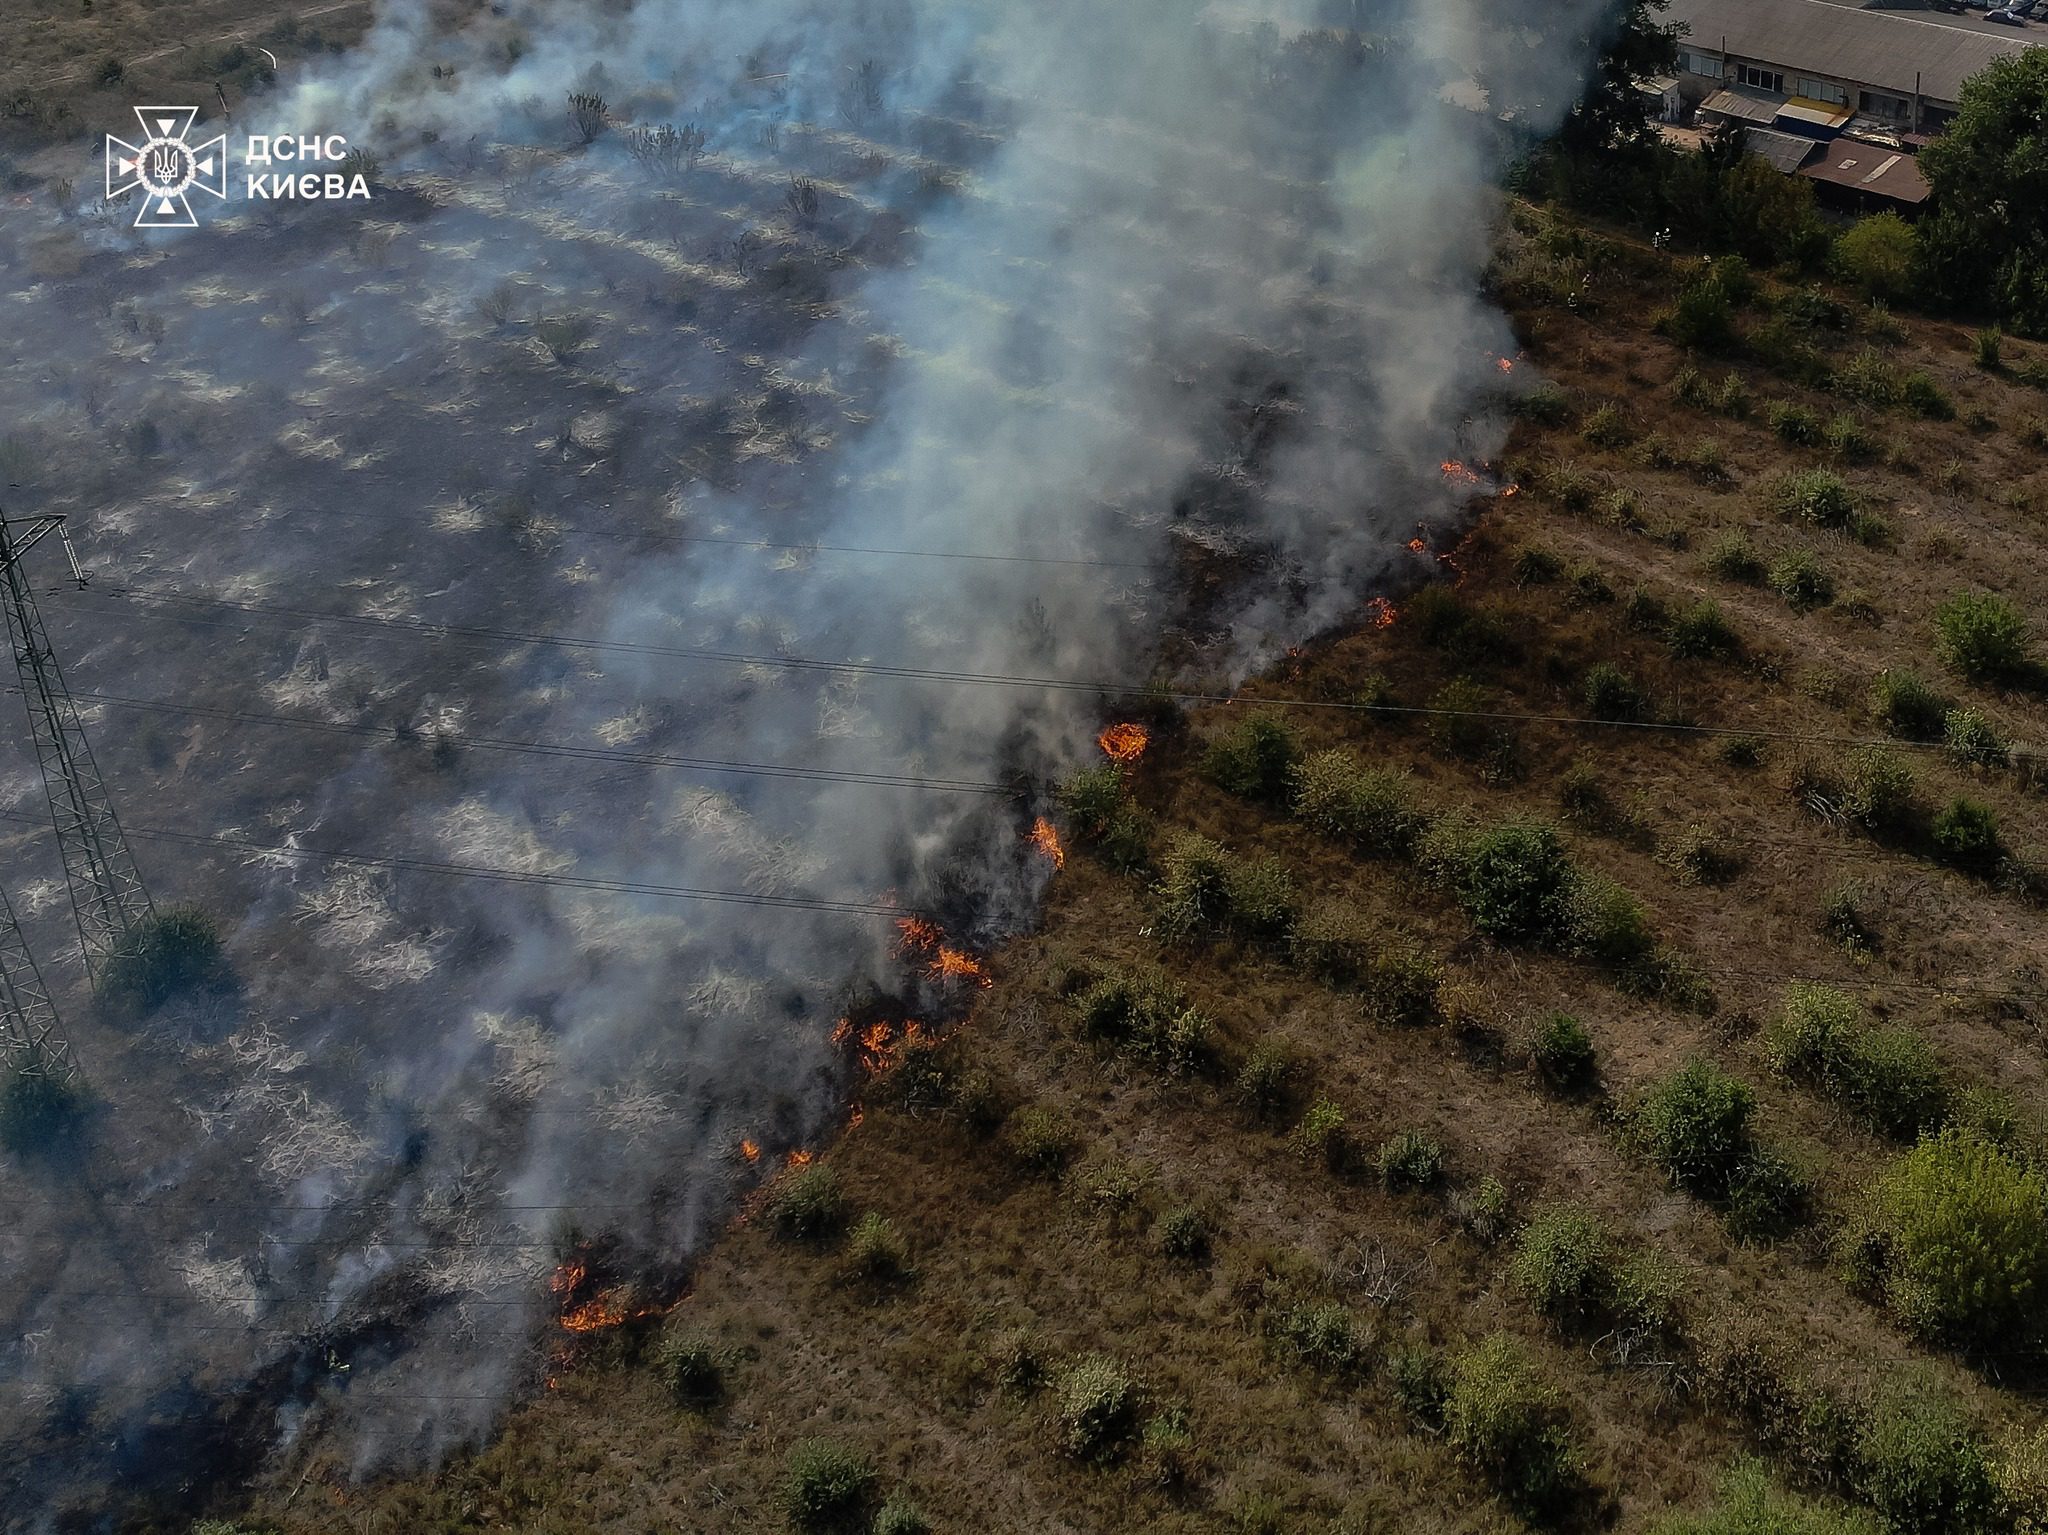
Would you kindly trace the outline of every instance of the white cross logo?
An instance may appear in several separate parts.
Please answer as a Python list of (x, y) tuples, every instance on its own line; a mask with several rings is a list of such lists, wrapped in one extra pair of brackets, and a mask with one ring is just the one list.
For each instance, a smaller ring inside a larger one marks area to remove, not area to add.
[(227, 168), (224, 134), (195, 147), (187, 139), (197, 113), (196, 107), (134, 107), (143, 132), (141, 145), (133, 145), (108, 134), (105, 151), (106, 195), (109, 200), (139, 187), (144, 194), (135, 224), (143, 228), (196, 227), (197, 222), (187, 194), (193, 188), (225, 200)]

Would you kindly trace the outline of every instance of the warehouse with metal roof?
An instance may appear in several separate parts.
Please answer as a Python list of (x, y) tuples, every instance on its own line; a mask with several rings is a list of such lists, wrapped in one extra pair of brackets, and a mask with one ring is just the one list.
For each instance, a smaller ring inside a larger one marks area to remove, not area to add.
[(2010, 26), (1928, 10), (1874, 9), (1834, 0), (1672, 0), (1666, 19), (1685, 24), (1680, 61), (1682, 87), (1709, 117), (1719, 116), (1714, 98), (1727, 94), (1728, 115), (1753, 123), (1760, 117), (1759, 102), (1771, 106), (1771, 127), (1823, 139), (1834, 136), (1859, 117), (1907, 135), (1939, 130), (1959, 107), (1964, 82), (1999, 59), (2048, 43), (2048, 25), (2016, 21)]

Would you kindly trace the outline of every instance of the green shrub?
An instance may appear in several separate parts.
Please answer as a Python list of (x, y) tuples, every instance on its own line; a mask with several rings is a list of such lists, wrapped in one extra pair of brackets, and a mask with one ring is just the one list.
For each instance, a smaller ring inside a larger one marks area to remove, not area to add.
[(1534, 1518), (1549, 1517), (1571, 1501), (1581, 1485), (1580, 1460), (1556, 1391), (1544, 1380), (1518, 1344), (1505, 1335), (1494, 1334), (1456, 1356), (1443, 1405), (1444, 1435), (1457, 1457), (1488, 1481), (1512, 1507)]
[(1582, 1326), (1605, 1316), (1614, 1290), (1615, 1264), (1607, 1233), (1596, 1217), (1578, 1206), (1564, 1205), (1538, 1211), (1520, 1235), (1509, 1268), (1510, 1277), (1540, 1313), (1563, 1326)]
[(816, 1242), (836, 1234), (845, 1220), (845, 1202), (836, 1173), (824, 1165), (810, 1165), (784, 1178), (766, 1208), (771, 1227), (782, 1237)]
[(1995, 864), (2003, 851), (1997, 815), (1990, 807), (1958, 796), (1935, 816), (1930, 829), (1934, 845), (1941, 857), (1959, 867), (1982, 872)]
[(1732, 878), (1742, 865), (1739, 855), (1708, 826), (1696, 823), (1685, 828), (1659, 849), (1658, 858), (1674, 872), (1680, 884), (1688, 887), (1721, 885)]
[(1439, 1021), (1439, 994), (1442, 982), (1441, 965), (1413, 944), (1397, 943), (1384, 948), (1373, 959), (1363, 987), (1367, 1013), (1379, 1022), (1404, 1027), (1427, 1027)]
[(1810, 550), (1796, 549), (1786, 553), (1772, 564), (1769, 575), (1769, 586), (1797, 613), (1803, 614), (1834, 601), (1835, 590), (1834, 581)]
[(1431, 712), (1427, 727), (1432, 746), (1440, 752), (1467, 760), (1478, 760), (1493, 747), (1501, 732), (1496, 722), (1485, 717), (1491, 710), (1493, 700), (1486, 690), (1471, 678), (1458, 676), (1447, 683), (1430, 698), (1428, 707)]
[(1289, 1145), (1296, 1155), (1309, 1160), (1321, 1160), (1330, 1171), (1342, 1171), (1349, 1160), (1349, 1140), (1344, 1113), (1334, 1101), (1326, 1097), (1318, 1097), (1309, 1107), (1289, 1137)]
[(1211, 1251), (1215, 1235), (1213, 1224), (1207, 1215), (1192, 1206), (1181, 1206), (1167, 1212), (1160, 1222), (1158, 1238), (1161, 1252), (1170, 1259), (1187, 1263), (1198, 1263), (1207, 1259)]
[(1633, 439), (1634, 431), (1626, 415), (1618, 405), (1608, 402), (1600, 405), (1587, 416), (1581, 425), (1580, 435), (1588, 444), (1615, 450), (1624, 447)]
[(1573, 1016), (1561, 1012), (1551, 1014), (1537, 1031), (1531, 1046), (1531, 1056), (1538, 1071), (1553, 1088), (1565, 1092), (1582, 1092), (1593, 1086), (1599, 1076), (1594, 1044), (1585, 1026)]
[(1889, 735), (1913, 741), (1928, 741), (1941, 737), (1949, 701), (1911, 670), (1887, 669), (1879, 674), (1872, 688), (1870, 706), (1876, 722)]
[(1716, 1505), (1708, 1512), (1669, 1514), (1650, 1527), (1649, 1535), (1881, 1535), (1876, 1521), (1864, 1512), (1795, 1495), (1774, 1483), (1762, 1461), (1746, 1459), (1737, 1461), (1718, 1484)]
[(1947, 711), (1942, 721), (1942, 732), (1946, 750), (1951, 759), (1961, 764), (1975, 766), (2006, 766), (2010, 759), (2010, 746), (2002, 734), (1988, 717), (1975, 709), (1957, 708)]
[(878, 1212), (868, 1211), (855, 1222), (849, 1234), (846, 1257), (849, 1271), (857, 1276), (880, 1283), (892, 1283), (909, 1277), (911, 1273), (906, 1244), (897, 1226)]
[(1078, 1136), (1070, 1121), (1058, 1111), (1048, 1106), (1036, 1105), (1019, 1112), (1007, 1126), (1006, 1136), (1011, 1157), (1027, 1176), (1049, 1179), (1060, 1177), (1078, 1147)]
[(1900, 1535), (1988, 1535), (1996, 1527), (1997, 1499), (1988, 1458), (1975, 1430), (1952, 1404), (1935, 1396), (1896, 1396), (1881, 1404), (1863, 1432), (1858, 1446), (1861, 1469), (1857, 1491), (1878, 1511), (1888, 1531)]
[(1904, 405), (1914, 413), (1926, 419), (1940, 421), (1954, 420), (1956, 413), (1952, 400), (1941, 386), (1927, 374), (1917, 371), (1907, 375), (1903, 382), (1902, 399)]
[(1739, 530), (1730, 530), (1722, 535), (1707, 553), (1705, 564), (1709, 572), (1721, 579), (1742, 584), (1756, 584), (1764, 578), (1765, 566), (1747, 535)]
[(1364, 766), (1349, 752), (1333, 749), (1314, 754), (1299, 766), (1293, 777), (1293, 809), (1297, 816), (1321, 833), (1353, 844), (1369, 854), (1402, 857), (1410, 851), (1424, 820), (1409, 804), (1404, 777), (1392, 771)]
[(1212, 938), (1234, 931), (1253, 936), (1272, 936), (1283, 930), (1292, 918), (1292, 885), (1283, 866), (1270, 857), (1253, 862), (1234, 857), (1218, 844), (1194, 832), (1174, 832), (1160, 861), (1161, 878), (1153, 890), (1157, 901), (1155, 931), (1168, 944)]
[(1062, 1372), (1055, 1382), (1055, 1408), (1061, 1450), (1072, 1457), (1098, 1465), (1107, 1465), (1121, 1458), (1137, 1435), (1144, 1394), (1121, 1364), (1103, 1355), (1090, 1355), (1079, 1360)]
[(1268, 1122), (1284, 1111), (1291, 1097), (1298, 1066), (1290, 1049), (1280, 1040), (1266, 1039), (1256, 1044), (1244, 1059), (1235, 1075), (1234, 1088), (1238, 1101), (1257, 1119)]
[(115, 1008), (138, 1015), (151, 1011), (180, 994), (221, 988), (229, 978), (218, 922), (198, 908), (190, 905), (169, 907), (145, 919), (139, 926), (128, 949), (107, 959), (98, 978), (100, 994)]
[(1247, 798), (1278, 802), (1286, 796), (1300, 752), (1299, 735), (1290, 724), (1272, 715), (1255, 714), (1237, 723), (1208, 747), (1203, 759), (1203, 770), (1209, 778), (1228, 793)]
[(1424, 1190), (1436, 1187), (1443, 1178), (1445, 1156), (1443, 1144), (1419, 1130), (1409, 1129), (1400, 1132), (1383, 1143), (1378, 1150), (1374, 1164), (1382, 1185), (1390, 1191), (1409, 1189)]
[(1858, 463), (1867, 461), (1876, 455), (1877, 447), (1875, 442), (1859, 420), (1853, 415), (1842, 413), (1831, 417), (1824, 429), (1823, 438), (1830, 453), (1843, 460)]
[(876, 1515), (870, 1535), (930, 1535), (933, 1528), (929, 1519), (918, 1506), (898, 1491), (890, 1495)]
[(1358, 1334), (1351, 1311), (1341, 1304), (1330, 1302), (1317, 1304), (1303, 1303), (1289, 1306), (1267, 1320), (1274, 1340), (1303, 1365), (1323, 1374), (1335, 1377), (1355, 1376), (1365, 1368), (1368, 1356), (1367, 1344)]
[(1840, 531), (1848, 528), (1858, 509), (1857, 498), (1846, 482), (1830, 469), (1814, 468), (1788, 475), (1777, 482), (1772, 494), (1773, 509), (1782, 517), (1828, 530)]
[(1887, 211), (1861, 218), (1837, 236), (1832, 251), (1832, 262), (1843, 277), (1860, 287), (1875, 300), (1892, 301), (1910, 296), (1916, 284), (1920, 261), (1917, 229), (1894, 212)]
[(1105, 762), (1076, 773), (1061, 785), (1058, 794), (1060, 807), (1077, 836), (1085, 840), (1099, 838), (1129, 802), (1128, 772), (1118, 763)]
[(1690, 605), (1672, 617), (1665, 633), (1666, 642), (1674, 656), (1681, 659), (1726, 659), (1736, 654), (1740, 647), (1738, 637), (1726, 621), (1717, 604), (1707, 598)]
[(1943, 603), (1936, 613), (1937, 651), (1943, 663), (1965, 679), (1976, 682), (2016, 680), (2031, 669), (2031, 638), (2026, 620), (2014, 605), (1993, 593), (1959, 592)]
[(1724, 1197), (1730, 1181), (1751, 1150), (1750, 1125), (1755, 1106), (1753, 1090), (1709, 1060), (1696, 1056), (1652, 1089), (1638, 1107), (1635, 1123), (1647, 1151), (1680, 1186), (1708, 1198)]
[(1573, 871), (1555, 830), (1539, 822), (1508, 822), (1473, 836), (1462, 850), (1455, 876), (1454, 895), (1478, 931), (1502, 942), (1549, 941), (1564, 930)]
[(866, 1528), (875, 1489), (876, 1473), (871, 1458), (828, 1440), (812, 1438), (799, 1441), (789, 1452), (781, 1493), (782, 1508), (792, 1528), (806, 1535), (852, 1535)]
[(1610, 662), (1599, 662), (1589, 668), (1583, 680), (1582, 691), (1588, 713), (1595, 719), (1634, 721), (1644, 713), (1647, 702), (1639, 685), (1627, 671)]
[(1806, 1079), (1882, 1133), (1907, 1140), (1939, 1124), (1947, 1111), (1948, 1092), (1939, 1060), (1923, 1038), (1909, 1029), (1869, 1027), (1860, 1007), (1846, 994), (1825, 985), (1798, 983), (1789, 986), (1769, 1040), (1776, 1066), (1789, 1074)]
[(664, 1326), (656, 1346), (655, 1363), (656, 1373), (673, 1401), (680, 1406), (696, 1409), (712, 1406), (722, 1399), (726, 1391), (725, 1370), (717, 1352), (709, 1342), (698, 1334), (676, 1327), (674, 1315)]
[(11, 1062), (0, 1073), (0, 1146), (17, 1155), (31, 1155), (55, 1150), (68, 1138), (84, 1114), (85, 1095), (76, 1078), (39, 1067), (30, 1070)]
[(1545, 426), (1559, 426), (1569, 421), (1573, 414), (1573, 407), (1567, 394), (1554, 383), (1544, 382), (1512, 401), (1511, 409), (1517, 417)]
[(1145, 1062), (1172, 1078), (1204, 1074), (1214, 1060), (1213, 1026), (1204, 1014), (1187, 1004), (1184, 994), (1157, 972), (1117, 971), (1101, 978), (1081, 991), (1073, 1001), (1077, 1019), (1083, 1034)]
[(1995, 325), (1976, 332), (1973, 338), (1973, 352), (1976, 365), (1986, 371), (1997, 372), (2003, 368), (2003, 352), (2004, 334), (2001, 328)]
[(1817, 445), (1822, 439), (1822, 426), (1818, 415), (1806, 406), (1791, 402), (1777, 401), (1768, 406), (1766, 419), (1773, 433), (1786, 442), (1804, 446)]
[(1603, 875), (1581, 872), (1573, 876), (1565, 906), (1564, 948), (1616, 967), (1642, 966), (1651, 960), (1656, 945), (1644, 909), (1633, 895)]
[(1887, 748), (1872, 746), (1860, 748), (1851, 756), (1842, 809), (1852, 819), (1873, 832), (1897, 834), (1910, 830), (1920, 817), (1921, 809), (1913, 774), (1902, 758)]
[(1357, 985), (1365, 973), (1370, 959), (1370, 937), (1364, 922), (1348, 908), (1326, 903), (1313, 909), (1297, 921), (1287, 937), (1291, 962), (1323, 984), (1346, 989)]
[(1927, 1137), (1897, 1159), (1874, 1184), (1860, 1225), (1851, 1231), (1847, 1245), (1852, 1275), (1877, 1293), (1903, 1325), (1925, 1337), (1970, 1348), (2015, 1348), (2041, 1335), (2044, 1286), (2048, 1286), (2048, 1191), (2039, 1175), (1976, 1134), (1952, 1129)]
[(1426, 1430), (1435, 1431), (1443, 1427), (1443, 1415), (1451, 1384), (1451, 1372), (1443, 1356), (1429, 1347), (1409, 1345), (1394, 1349), (1387, 1359), (1387, 1375), (1396, 1400), (1404, 1413)]
[(1727, 287), (1710, 271), (1686, 285), (1680, 292), (1672, 309), (1659, 318), (1658, 328), (1675, 344), (1683, 348), (1712, 352), (1730, 351), (1738, 340), (1734, 324), (1734, 306)]
[(1514, 580), (1519, 587), (1549, 585), (1559, 580), (1563, 572), (1563, 564), (1557, 555), (1547, 549), (1536, 546), (1526, 546), (1517, 551), (1512, 568)]

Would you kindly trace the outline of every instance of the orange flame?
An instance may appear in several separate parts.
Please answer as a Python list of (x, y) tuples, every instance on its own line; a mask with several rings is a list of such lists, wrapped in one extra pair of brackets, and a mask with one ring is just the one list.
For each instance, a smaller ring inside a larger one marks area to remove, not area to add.
[(1149, 745), (1150, 733), (1145, 726), (1135, 723), (1118, 723), (1106, 727), (1098, 737), (1098, 746), (1111, 760), (1121, 763), (1135, 762), (1143, 756)]
[(787, 1167), (793, 1169), (800, 1169), (808, 1166), (814, 1161), (814, 1153), (807, 1149), (800, 1149), (791, 1152), (787, 1159)]
[(1046, 817), (1038, 817), (1030, 833), (1030, 840), (1036, 850), (1050, 861), (1055, 870), (1063, 870), (1066, 860), (1066, 855), (1055, 828)]
[(985, 967), (965, 951), (948, 946), (940, 946), (929, 967), (929, 972), (934, 979), (958, 978), (971, 980), (981, 988), (992, 987), (993, 981)]
[(893, 1069), (906, 1051), (929, 1037), (920, 1024), (913, 1020), (897, 1024), (880, 1021), (856, 1032), (850, 1019), (842, 1019), (832, 1035), (835, 1043), (852, 1043), (864, 1069), (874, 1075)]
[(573, 1305), (568, 1304), (588, 1279), (588, 1266), (582, 1258), (573, 1258), (559, 1265), (549, 1280), (548, 1287), (564, 1308), (557, 1320), (565, 1331), (582, 1334), (606, 1330), (640, 1318), (663, 1314), (667, 1307), (637, 1303), (632, 1293), (624, 1287), (609, 1287), (589, 1299)]
[(1423, 538), (1417, 537), (1408, 542), (1407, 547), (1412, 553), (1425, 554), (1429, 552), (1429, 546)]
[(1445, 461), (1440, 467), (1446, 481), (1455, 485), (1476, 486), (1483, 482), (1481, 475), (1467, 466), (1457, 461)]
[(1385, 597), (1374, 597), (1367, 600), (1365, 608), (1369, 621), (1375, 630), (1384, 630), (1390, 628), (1398, 621), (1398, 609)]
[(1496, 358), (1496, 366), (1502, 374), (1510, 374), (1514, 371), (1515, 365), (1514, 361), (1506, 357)]
[(935, 949), (943, 940), (944, 934), (938, 925), (923, 917), (907, 917), (897, 919), (896, 924), (901, 935), (899, 946), (903, 952)]
[(738, 1149), (741, 1159), (750, 1164), (757, 1163), (762, 1152), (758, 1143), (750, 1139), (744, 1139), (740, 1141)]

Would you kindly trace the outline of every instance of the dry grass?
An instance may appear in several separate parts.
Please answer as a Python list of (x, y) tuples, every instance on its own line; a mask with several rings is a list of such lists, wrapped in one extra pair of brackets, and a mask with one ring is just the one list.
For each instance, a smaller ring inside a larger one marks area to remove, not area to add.
[[(1531, 365), (1561, 385), (1578, 421), (1625, 399), (1632, 432), (1589, 443), (1574, 420), (1522, 425), (1510, 451), (1529, 492), (1490, 504), (1456, 557), (1462, 602), (1496, 614), (1514, 659), (1449, 655), (1411, 621), (1338, 639), (1249, 690), (1253, 696), (1351, 698), (1369, 673), (1398, 678), (1394, 702), (1419, 706), (1470, 672), (1496, 709), (1578, 717), (1587, 667), (1618, 663), (1648, 694), (1647, 718), (1763, 737), (1759, 766), (1727, 761), (1727, 734), (1529, 723), (1472, 761), (1433, 748), (1429, 732), (1396, 716), (1302, 712), (1303, 742), (1404, 769), (1424, 810), (1560, 819), (1572, 857), (1641, 897), (1660, 937), (1700, 967), (1717, 998), (1711, 1014), (1630, 995), (1584, 961), (1485, 944), (1445, 894), (1402, 861), (1357, 858), (1284, 816), (1228, 798), (1198, 771), (1202, 749), (1237, 713), (1209, 708), (1163, 736), (1137, 776), (1139, 798), (1164, 823), (1286, 861), (1300, 896), (1347, 910), (1377, 943), (1403, 933), (1447, 963), (1447, 1025), (1403, 1031), (1370, 1023), (1356, 997), (1312, 983), (1276, 948), (1229, 942), (1174, 952), (1171, 969), (1233, 1062), (1259, 1041), (1284, 1040), (1301, 1065), (1294, 1113), (1256, 1123), (1217, 1080), (1173, 1081), (1080, 1037), (1060, 986), (1071, 968), (1158, 964), (1145, 882), (1075, 856), (1038, 931), (994, 958), (997, 982), (946, 1052), (952, 1071), (993, 1077), (1010, 1106), (1055, 1105), (1083, 1142), (1061, 1181), (1028, 1177), (963, 1116), (895, 1109), (876, 1083), (858, 1127), (827, 1152), (854, 1211), (877, 1209), (906, 1234), (915, 1278), (883, 1289), (850, 1281), (839, 1254), (790, 1246), (744, 1221), (711, 1250), (678, 1314), (738, 1361), (717, 1411), (677, 1411), (627, 1335), (600, 1341), (487, 1450), (428, 1479), (350, 1487), (344, 1464), (314, 1450), (256, 1510), (290, 1532), (762, 1530), (783, 1527), (774, 1492), (790, 1445), (820, 1435), (875, 1455), (884, 1486), (908, 1488), (944, 1530), (1225, 1530), (1270, 1498), (1296, 1530), (1495, 1531), (1514, 1522), (1437, 1438), (1403, 1417), (1383, 1371), (1320, 1375), (1274, 1342), (1273, 1317), (1296, 1302), (1348, 1304), (1372, 1360), (1405, 1343), (1449, 1347), (1499, 1329), (1521, 1336), (1569, 1401), (1596, 1493), (1581, 1522), (1639, 1530), (1657, 1510), (1699, 1497), (1747, 1440), (1685, 1364), (1557, 1338), (1506, 1278), (1506, 1255), (1460, 1218), (1485, 1177), (1506, 1186), (1517, 1214), (1568, 1199), (1677, 1266), (1689, 1326), (1748, 1321), (1781, 1338), (1817, 1381), (1854, 1396), (1908, 1369), (1942, 1381), (1990, 1421), (2040, 1419), (2035, 1391), (1919, 1350), (1845, 1289), (1826, 1252), (1826, 1230), (1893, 1150), (1805, 1087), (1772, 1076), (1762, 1031), (1788, 978), (1829, 978), (1929, 1038), (1953, 1070), (2041, 1107), (2048, 992), (2038, 973), (2039, 906), (1802, 807), (1787, 788), (1802, 757), (1839, 765), (1847, 746), (1781, 737), (1872, 737), (1867, 685), (1888, 666), (1931, 671), (1931, 614), (1954, 589), (1979, 585), (2048, 612), (2043, 453), (1965, 424), (1974, 410), (2011, 422), (2042, 410), (2040, 395), (1972, 368), (1967, 329), (1912, 321), (1894, 357), (1950, 391), (1962, 420), (1874, 417), (1879, 460), (1840, 471), (1896, 532), (1888, 547), (1783, 524), (1767, 507), (1777, 477), (1830, 459), (1772, 433), (1763, 403), (1792, 400), (1826, 418), (1840, 401), (1738, 361), (1754, 408), (1737, 420), (1679, 404), (1669, 386), (1684, 361), (1647, 324), (1671, 289), (1659, 260), (1639, 251), (1601, 269), (1580, 312), (1523, 307)], [(1714, 1211), (1676, 1191), (1619, 1134), (1616, 1110), (1687, 1057), (1705, 1054), (1758, 1087), (1763, 1138), (1790, 1151), (1815, 1181), (1818, 1221), (1777, 1246), (1741, 1246)], [(1184, 1404), (1193, 1450), (1137, 1449), (1121, 1468), (1097, 1469), (1061, 1455), (1050, 1392), (1019, 1384), (1098, 1352), (1126, 1362), (1155, 1413)], [(1447, 1147), (1447, 1190), (1398, 1194), (1289, 1152), (1286, 1131), (1313, 1095), (1337, 1102), (1360, 1149), (1415, 1127)], [(1795, 613), (1768, 591), (1707, 575), (1700, 557), (1726, 529), (1746, 529), (1764, 561), (1812, 543), (1858, 611)], [(1997, 808), (2009, 846), (2048, 852), (2048, 806), (2013, 773), (1957, 767), (1931, 750), (1910, 755), (1930, 806), (1965, 791)], [(1741, 640), (1734, 660), (1684, 660), (1641, 618), (1650, 604), (1583, 600), (1593, 573), (1621, 598), (1640, 588), (1673, 613), (1711, 597)], [(1607, 1094), (1587, 1101), (1545, 1092), (1522, 1042), (1558, 1010), (1585, 1021)], [(1941, 680), (2020, 742), (2048, 740), (2040, 693), (1995, 694)], [(1545, 468), (1568, 461), (1642, 510), (1619, 520), (1550, 499)], [(1852, 955), (1820, 930), (1824, 897), (1847, 880), (1858, 885), (1877, 951)], [(1187, 1205), (1213, 1222), (1212, 1256), (1195, 1264), (1160, 1251), (1164, 1216)], [(1687, 878), (1670, 852), (1703, 825), (1736, 865), (1720, 883)], [(1658, 467), (1643, 441), (1717, 439), (1725, 475)], [(1590, 764), (1604, 803), (1565, 819), (1558, 785), (1576, 762)], [(1550, 551), (1571, 579), (1525, 581), (1530, 546)]]

